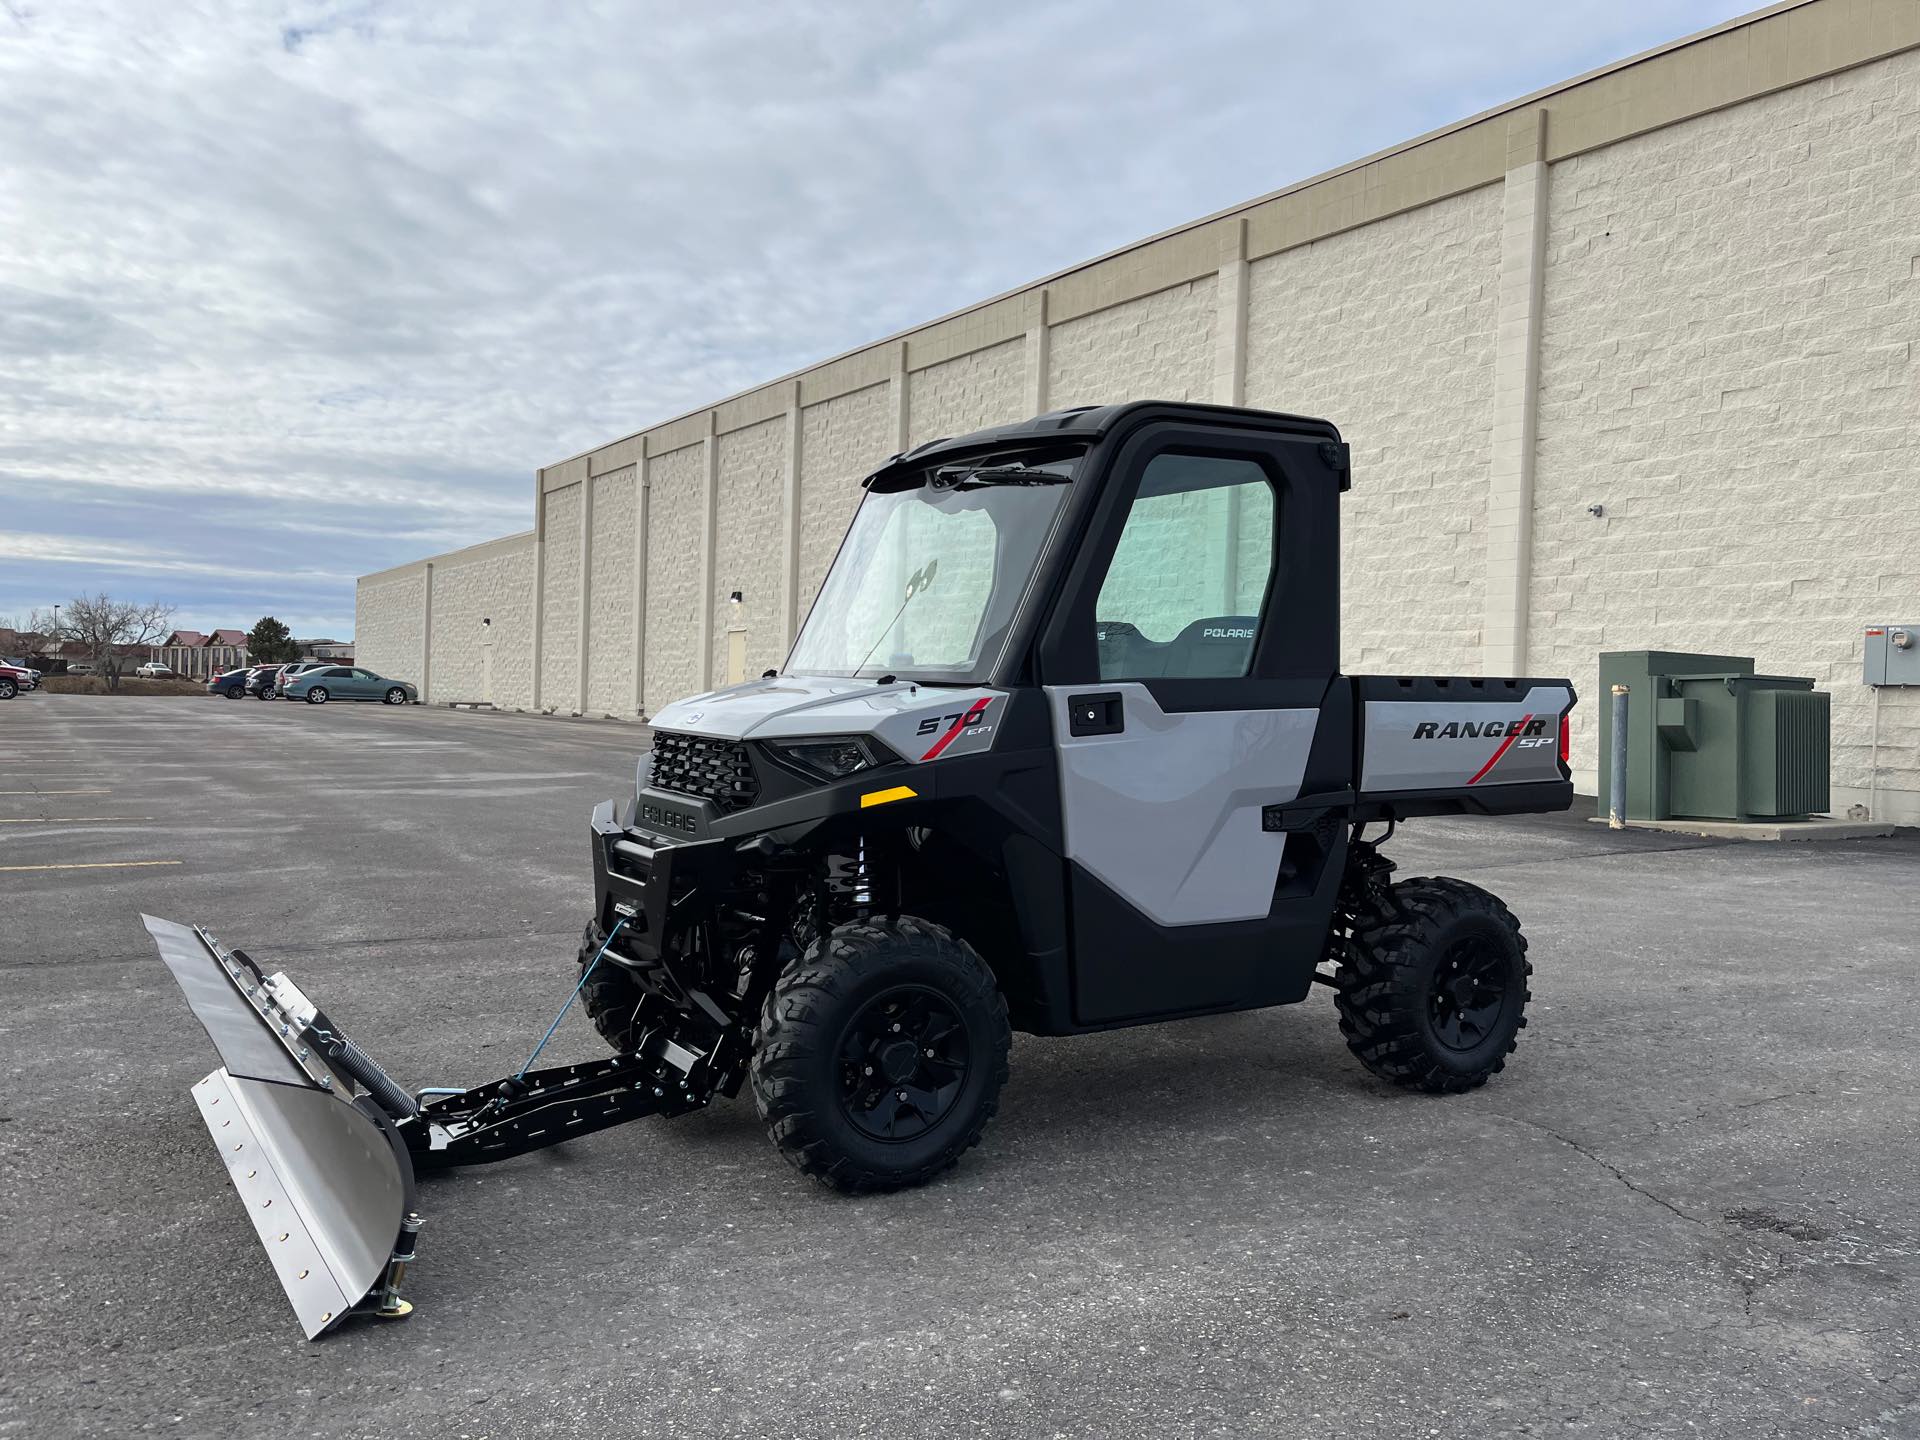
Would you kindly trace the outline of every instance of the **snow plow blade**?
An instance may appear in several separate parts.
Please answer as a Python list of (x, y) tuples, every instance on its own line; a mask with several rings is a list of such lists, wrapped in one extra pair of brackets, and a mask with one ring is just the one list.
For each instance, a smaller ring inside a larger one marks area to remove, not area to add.
[(202, 929), (144, 915), (143, 922), (223, 1063), (190, 1090), (277, 1276), (309, 1340), (357, 1312), (399, 1317), (411, 1310), (399, 1293), (420, 1221), (414, 1211), (414, 1176), (409, 1150), (395, 1131), (395, 1119), (370, 1096), (355, 1096), (357, 1046), (346, 1065), (313, 1042), (315, 1034), (330, 1035), (326, 1020), (283, 975), (265, 976), (243, 952), (227, 950)]

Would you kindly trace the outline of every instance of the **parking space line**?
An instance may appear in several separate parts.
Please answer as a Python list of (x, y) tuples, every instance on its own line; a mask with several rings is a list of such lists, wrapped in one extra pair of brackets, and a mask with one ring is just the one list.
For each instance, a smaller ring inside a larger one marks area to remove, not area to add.
[(45, 871), (113, 868), (143, 868), (177, 866), (184, 864), (182, 860), (144, 860), (123, 862), (87, 862), (8, 866), (0, 866), (0, 873), (13, 873)]
[(0, 824), (25, 824), (38, 823), (45, 824), (131, 822), (136, 821), (152, 821), (157, 817), (145, 816), (108, 816), (104, 817), (37, 817), (0, 819)]

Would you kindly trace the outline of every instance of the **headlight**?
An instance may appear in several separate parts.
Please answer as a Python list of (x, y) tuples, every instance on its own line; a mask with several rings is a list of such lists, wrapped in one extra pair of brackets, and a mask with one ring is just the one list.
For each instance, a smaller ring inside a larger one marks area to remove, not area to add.
[(775, 758), (813, 778), (830, 782), (898, 761), (898, 757), (870, 736), (828, 736), (764, 742)]

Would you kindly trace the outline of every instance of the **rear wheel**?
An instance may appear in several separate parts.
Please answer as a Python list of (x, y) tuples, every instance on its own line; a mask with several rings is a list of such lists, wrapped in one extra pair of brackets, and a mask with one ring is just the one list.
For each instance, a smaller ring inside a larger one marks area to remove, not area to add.
[(318, 705), (326, 703), (328, 699), (328, 691), (323, 687), (315, 686), (308, 689), (306, 693), (306, 699), (308, 703)]
[(751, 1073), (754, 1101), (776, 1145), (795, 1168), (837, 1189), (856, 1193), (920, 1185), (953, 1165), (978, 1139), (994, 1113), (1008, 1070), (1010, 1035), (1006, 1006), (991, 971), (973, 949), (933, 923), (905, 916), (846, 924), (811, 942), (804, 956), (784, 971), (763, 1010)]
[(385, 694), (383, 702), (389, 705), (401, 705), (406, 703), (406, 692), (400, 686), (390, 688)]
[(1341, 1030), (1350, 1049), (1371, 1072), (1404, 1087), (1441, 1094), (1476, 1088), (1501, 1069), (1525, 1025), (1531, 968), (1518, 921), (1493, 894), (1463, 881), (1436, 877), (1409, 880), (1391, 887), (1392, 905), (1357, 928), (1338, 972), (1336, 998)]
[(244, 694), (241, 688), (237, 686), (228, 686), (224, 692), (226, 698), (236, 700), (244, 698)]

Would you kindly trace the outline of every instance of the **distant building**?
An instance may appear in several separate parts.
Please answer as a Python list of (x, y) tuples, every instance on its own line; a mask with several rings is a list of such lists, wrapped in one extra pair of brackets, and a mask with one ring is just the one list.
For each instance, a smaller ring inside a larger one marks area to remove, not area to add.
[(17, 630), (0, 626), (0, 658), (24, 661), (30, 668), (46, 669), (51, 666), (58, 648), (52, 637), (40, 632)]
[(192, 630), (173, 631), (164, 642), (150, 648), (150, 659), (166, 665), (177, 674), (190, 677), (208, 677), (215, 673), (248, 664), (247, 632), (239, 629), (223, 628), (208, 634)]
[(354, 659), (354, 642), (322, 638), (294, 641), (299, 648), (302, 659), (311, 660), (331, 660), (351, 664)]

